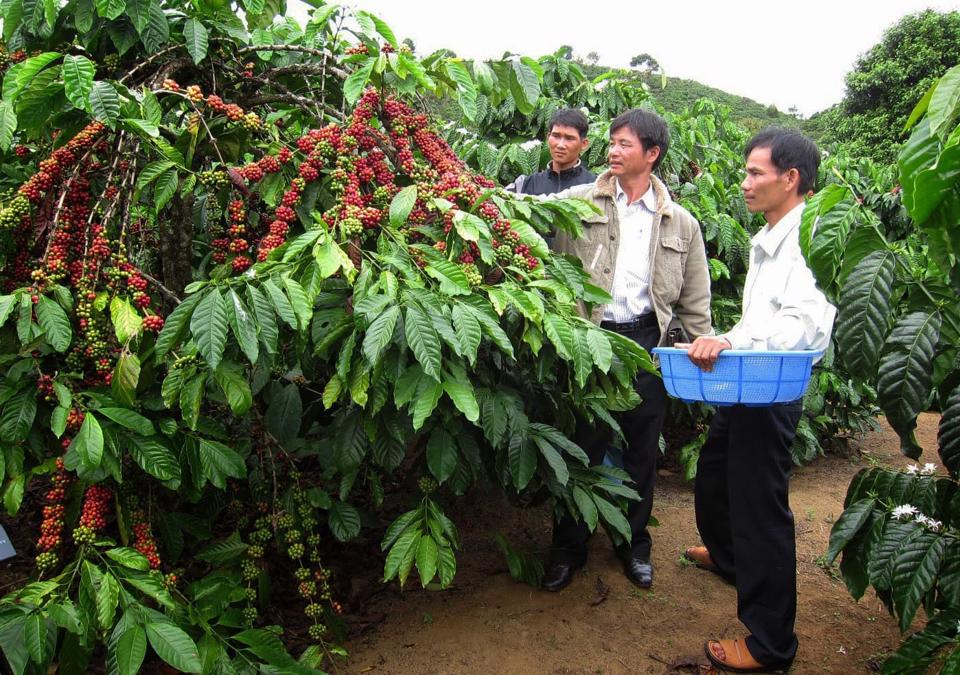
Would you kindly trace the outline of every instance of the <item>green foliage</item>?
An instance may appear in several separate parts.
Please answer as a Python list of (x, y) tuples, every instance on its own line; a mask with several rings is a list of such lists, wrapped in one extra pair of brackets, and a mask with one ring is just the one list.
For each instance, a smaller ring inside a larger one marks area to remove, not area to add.
[[(394, 520), (383, 540), (384, 580), (450, 586), (456, 571), (457, 529), (444, 509), (481, 479), (501, 486), (511, 497), (550, 496), (577, 517), (629, 539), (624, 510), (638, 495), (605, 470), (587, 467), (585, 452), (567, 438), (575, 418), (615, 424), (609, 413), (638, 403), (631, 385), (637, 370), (655, 368), (645, 350), (580, 318), (579, 304), (605, 301), (577, 261), (552, 258), (543, 237), (556, 227), (575, 233), (595, 209), (585, 202), (517, 203), (461, 164), (407, 102), (423, 94), (456, 98), (465, 118), (494, 129), (493, 100), (517, 121), (562, 99), (571, 85), (603, 115), (635, 99), (613, 86), (604, 95), (561, 59), (516, 58), (472, 68), (444, 53), (418, 59), (401, 47), (387, 25), (369, 13), (317, 7), (304, 27), (283, 16), (282, 1), (198, 6), (142, 0), (85, 0), (54, 17), (17, 15), (18, 2), (2, 8), (8, 48), (35, 53), (7, 69), (0, 106), (0, 147), (4, 161), (0, 277), (0, 489), (7, 512), (17, 514), (35, 483), (50, 509), (38, 541), (37, 580), (0, 601), (0, 644), (14, 672), (99, 668), (127, 674), (162, 662), (182, 672), (313, 672), (331, 665), (340, 623), (332, 583), (340, 544), (377, 533), (376, 523), (394, 518), (387, 497), (411, 475), (423, 477), (420, 506)], [(302, 599), (310, 631), (282, 639), (312, 645), (297, 662), (258, 612), (276, 585), (288, 583)], [(496, 253), (506, 243), (513, 251), (509, 260)], [(68, 54), (52, 48), (76, 43)]]
[[(381, 535), (376, 523), (393, 520), (381, 540), (385, 580), (449, 586), (456, 572), (455, 500), (483, 479), (522, 504), (544, 497), (593, 529), (602, 524), (620, 544), (631, 536), (623, 513), (637, 496), (622, 471), (590, 466), (584, 451), (569, 439), (575, 418), (618, 429), (612, 413), (638, 404), (632, 378), (655, 367), (643, 349), (580, 318), (579, 307), (609, 300), (575, 260), (551, 256), (544, 238), (559, 228), (575, 234), (594, 209), (583, 201), (517, 202), (466, 167), (503, 180), (542, 168), (546, 149), (521, 144), (544, 136), (551, 113), (570, 104), (591, 113), (589, 165), (603, 164), (608, 120), (629, 106), (656, 105), (631, 73), (592, 73), (565, 53), (467, 64), (443, 51), (417, 59), (376, 16), (322, 4), (302, 27), (286, 16), (282, 0), (191, 4), (146, 0), (82, 0), (66, 9), (49, 2), (27, 16), (20, 1), (2, 6), (6, 46), (31, 54), (6, 70), (0, 106), (1, 191), (0, 228), (0, 490), (7, 513), (18, 513), (27, 490), (67, 475), (76, 486), (63, 491), (66, 524), (33, 581), (0, 602), (0, 644), (14, 672), (98, 668), (129, 673), (161, 661), (180, 671), (311, 672), (332, 665), (339, 611), (330, 582), (342, 542)], [(747, 134), (728, 107), (705, 101), (668, 115), (674, 138), (661, 172), (673, 193), (703, 223), (715, 285), (713, 316), (720, 329), (734, 322), (755, 219), (748, 214), (739, 193), (740, 150)], [(936, 343), (956, 335), (949, 283), (924, 270), (923, 243), (894, 244), (890, 213), (909, 223), (882, 176), (846, 159), (835, 163), (836, 201), (821, 205), (824, 237), (808, 236), (812, 259), (834, 290), (847, 281), (862, 303), (900, 291), (865, 289), (860, 262), (880, 250), (896, 261), (892, 284), (915, 304), (895, 316), (938, 316), (939, 330), (916, 330)], [(873, 410), (873, 388), (848, 376), (831, 352), (816, 376), (799, 436), (797, 460), (810, 460), (830, 435), (864, 428)], [(869, 311), (873, 343), (860, 363), (896, 358), (913, 395), (906, 408), (894, 389), (882, 389), (881, 400), (900, 407), (904, 429), (923, 395), (915, 375), (926, 365), (933, 387), (951, 388), (943, 354), (891, 337)], [(875, 572), (908, 590), (889, 596), (902, 617), (916, 611), (939, 550), (918, 537), (902, 566)], [(311, 623), (308, 635), (274, 632), (257, 612), (275, 585), (296, 587)], [(424, 98), (451, 104), (467, 130), (445, 129), (458, 157), (407, 102)], [(929, 176), (904, 187), (910, 213), (950, 214), (951, 200), (926, 201)], [(94, 486), (112, 489), (93, 538), (75, 524)], [(691, 467), (709, 410), (700, 405), (678, 415), (694, 434), (683, 455)], [(540, 573), (537, 562), (501, 541), (513, 576), (535, 582)], [(946, 88), (929, 99), (931, 120), (920, 123), (942, 138), (951, 99)], [(391, 510), (412, 478), (420, 480), (416, 507), (398, 516)], [(38, 170), (53, 152), (63, 162), (50, 187)], [(955, 433), (949, 422), (940, 432), (953, 466)], [(296, 662), (285, 645), (314, 642)], [(908, 163), (920, 163), (932, 146), (924, 140)], [(921, 287), (940, 299), (935, 308), (923, 306)], [(86, 180), (90, 196), (66, 193)], [(181, 581), (158, 571), (183, 567)], [(508, 261), (497, 249), (506, 242), (515, 250)], [(957, 593), (947, 573), (944, 594)]]
[(838, 336), (841, 357), (861, 379), (876, 383), (880, 405), (901, 439), (902, 452), (916, 459), (922, 450), (913, 432), (918, 414), (934, 405), (940, 409), (939, 454), (950, 477), (934, 478), (935, 464), (903, 473), (877, 469), (861, 472), (850, 485), (844, 511), (833, 527), (828, 559), (844, 554), (840, 567), (849, 590), (857, 598), (871, 585), (905, 632), (923, 606), (928, 624), (908, 639), (884, 665), (884, 673), (921, 672), (938, 658), (947, 673), (957, 661), (957, 618), (960, 614), (960, 568), (957, 563), (960, 522), (957, 449), (958, 404), (956, 357), (960, 347), (955, 298), (960, 289), (954, 236), (960, 183), (953, 165), (960, 134), (960, 67), (955, 67), (934, 84), (934, 89), (922, 99), (911, 116), (913, 131), (900, 152), (898, 167), (904, 207), (917, 229), (900, 240), (884, 237), (905, 232), (898, 221), (883, 221), (869, 205), (887, 207), (880, 201), (857, 198), (854, 186), (833, 187), (831, 199), (812, 203), (803, 215), (857, 212), (845, 241), (814, 245), (819, 232), (803, 241), (818, 279), (830, 293), (839, 293), (841, 309)]
[(895, 160), (901, 144), (906, 137), (904, 127), (915, 104), (948, 69), (960, 62), (960, 12), (927, 10), (903, 18), (885, 32), (881, 41), (860, 58), (846, 78), (846, 95), (830, 118), (827, 134), (829, 140), (842, 143), (852, 155), (866, 155), (880, 162), (889, 163)]

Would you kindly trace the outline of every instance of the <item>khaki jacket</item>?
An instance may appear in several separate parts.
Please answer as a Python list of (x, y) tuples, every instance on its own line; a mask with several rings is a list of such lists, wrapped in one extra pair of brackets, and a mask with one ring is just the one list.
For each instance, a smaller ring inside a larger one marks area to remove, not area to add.
[[(651, 266), (650, 294), (661, 332), (660, 345), (667, 344), (669, 326), (674, 319), (678, 320), (689, 339), (712, 334), (710, 307), (710, 279), (704, 244), (699, 224), (684, 208), (672, 201), (664, 184), (656, 176), (651, 176), (657, 206), (653, 221), (649, 259)], [(618, 213), (615, 202), (616, 188), (615, 177), (607, 170), (593, 183), (570, 188), (556, 197), (577, 197), (591, 201), (604, 212), (584, 220), (582, 237), (575, 239), (565, 232), (559, 232), (553, 243), (553, 251), (571, 254), (579, 258), (595, 285), (610, 293), (613, 285), (620, 235)], [(597, 304), (588, 318), (582, 305), (581, 314), (595, 323), (600, 323), (605, 307)]]

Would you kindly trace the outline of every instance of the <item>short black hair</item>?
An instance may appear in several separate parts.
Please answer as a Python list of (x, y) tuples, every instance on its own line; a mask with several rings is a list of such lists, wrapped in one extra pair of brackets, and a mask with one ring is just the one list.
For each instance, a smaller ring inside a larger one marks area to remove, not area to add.
[(552, 131), (555, 125), (564, 126), (576, 129), (582, 141), (587, 135), (589, 122), (587, 117), (581, 110), (573, 108), (566, 108), (555, 111), (549, 122), (548, 133)]
[(659, 147), (660, 153), (652, 168), (656, 170), (668, 151), (670, 140), (669, 129), (664, 119), (652, 111), (636, 108), (622, 113), (611, 122), (609, 132), (611, 136), (618, 130), (624, 127), (628, 127), (640, 141), (642, 146), (645, 151), (655, 147)]
[(771, 153), (771, 161), (781, 174), (793, 168), (797, 169), (799, 176), (797, 191), (799, 195), (804, 195), (814, 188), (820, 162), (820, 152), (813, 140), (796, 130), (778, 127), (767, 127), (756, 134), (747, 144), (744, 154), (746, 159), (755, 148), (769, 148)]

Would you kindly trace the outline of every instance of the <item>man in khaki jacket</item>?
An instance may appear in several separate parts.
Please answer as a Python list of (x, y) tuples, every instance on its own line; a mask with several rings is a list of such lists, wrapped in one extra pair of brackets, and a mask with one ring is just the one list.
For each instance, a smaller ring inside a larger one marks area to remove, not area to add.
[[(664, 184), (651, 174), (659, 165), (669, 146), (669, 131), (664, 120), (650, 111), (635, 109), (621, 114), (610, 125), (609, 168), (593, 183), (574, 187), (559, 193), (558, 197), (577, 197), (593, 201), (604, 213), (583, 221), (583, 235), (576, 239), (562, 232), (557, 235), (553, 250), (578, 256), (595, 284), (611, 294), (613, 302), (595, 307), (590, 319), (604, 328), (624, 334), (648, 350), (667, 343), (668, 326), (676, 318), (690, 339), (711, 333), (709, 273), (700, 226), (686, 210), (672, 201)], [(618, 547), (627, 578), (644, 589), (652, 585), (651, 539), (647, 526), (651, 513), (660, 433), (668, 400), (660, 377), (642, 372), (634, 385), (643, 402), (618, 418), (628, 446), (624, 449), (624, 465), (642, 499), (629, 507), (628, 518), (632, 532), (632, 543)], [(585, 564), (589, 532), (586, 525), (566, 515), (555, 524), (550, 558), (543, 582), (544, 590), (559, 591), (571, 582), (574, 571)], [(575, 438), (596, 465), (600, 463), (610, 441), (610, 433), (580, 422)]]

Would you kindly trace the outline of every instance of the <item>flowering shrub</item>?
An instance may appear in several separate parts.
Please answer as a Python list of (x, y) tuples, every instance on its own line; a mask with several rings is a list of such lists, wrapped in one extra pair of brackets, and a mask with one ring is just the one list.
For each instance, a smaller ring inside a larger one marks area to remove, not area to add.
[[(960, 669), (960, 511), (960, 389), (957, 385), (956, 355), (960, 349), (957, 304), (957, 243), (951, 234), (958, 212), (959, 181), (949, 168), (959, 155), (960, 128), (955, 124), (960, 107), (960, 65), (941, 79), (932, 94), (920, 103), (912, 119), (921, 119), (901, 153), (899, 167), (904, 206), (920, 232), (901, 242), (888, 242), (872, 221), (858, 222), (859, 206), (850, 184), (839, 184), (820, 194), (804, 214), (803, 237), (814, 269), (822, 286), (839, 290), (838, 340), (841, 357), (852, 371), (877, 382), (879, 403), (901, 439), (904, 454), (917, 459), (922, 451), (914, 434), (918, 414), (935, 401), (941, 412), (937, 449), (948, 476), (938, 476), (935, 463), (910, 464), (904, 472), (875, 469), (862, 471), (849, 486), (844, 511), (833, 527), (827, 559), (830, 563), (842, 553), (840, 569), (851, 593), (858, 598), (871, 586), (905, 632), (922, 606), (927, 614), (927, 625), (908, 638), (882, 668), (884, 673), (920, 672), (937, 662), (945, 673)], [(822, 217), (816, 239), (812, 237), (813, 219)], [(912, 287), (908, 295), (901, 295), (900, 287)]]

